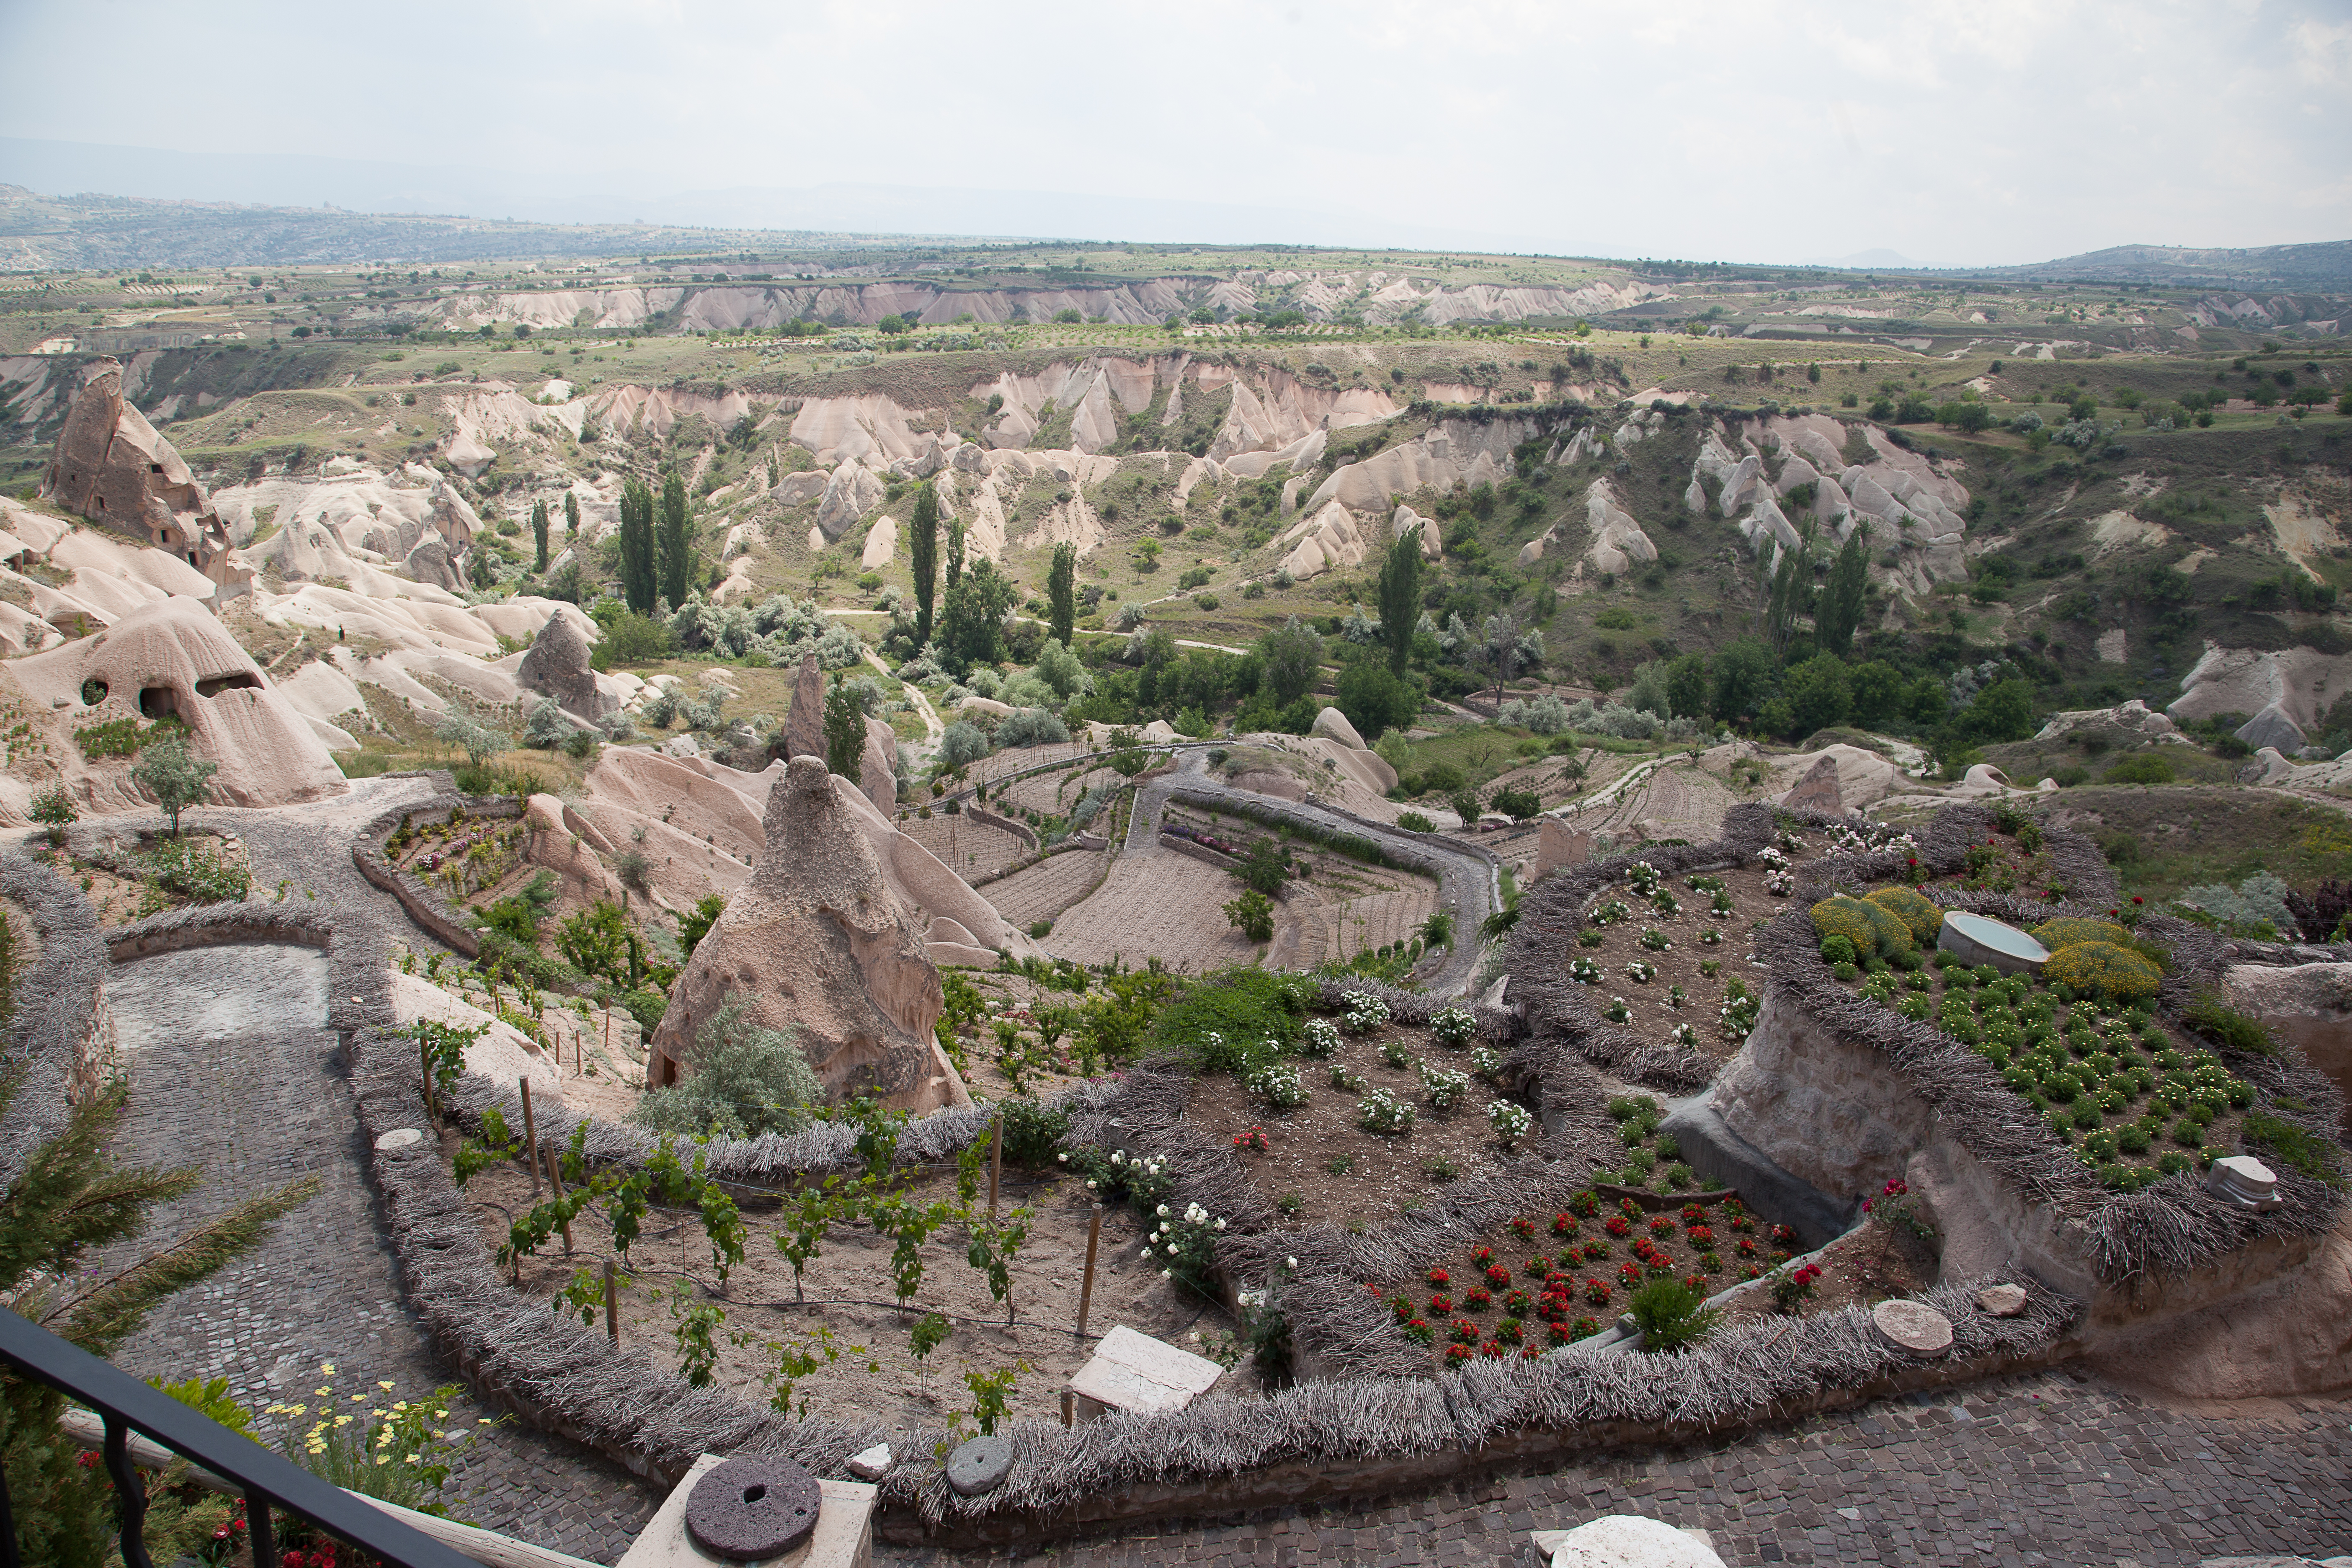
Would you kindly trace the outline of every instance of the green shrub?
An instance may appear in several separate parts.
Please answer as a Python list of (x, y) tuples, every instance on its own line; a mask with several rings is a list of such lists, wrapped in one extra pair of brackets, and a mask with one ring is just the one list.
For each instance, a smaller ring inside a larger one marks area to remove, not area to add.
[(656, 1131), (743, 1138), (797, 1131), (810, 1123), (813, 1110), (826, 1105), (826, 1091), (791, 1031), (762, 1027), (746, 1016), (749, 1001), (734, 997), (702, 1026), (688, 1059), (692, 1071), (681, 1083), (651, 1089), (641, 1101), (632, 1120)]
[(2133, 941), (2131, 934), (2121, 927), (2104, 921), (2062, 917), (2032, 928), (2031, 932), (2046, 949), (2054, 953), (2069, 946), (2088, 942), (2102, 942), (2119, 947), (2129, 947)]
[(1003, 1123), (1003, 1153), (1007, 1160), (1032, 1166), (1055, 1164), (1058, 1142), (1068, 1132), (1069, 1118), (1066, 1112), (1028, 1098), (1016, 1098), (1003, 1103), (999, 1111)]
[(2163, 757), (2151, 753), (2145, 753), (2122, 760), (2107, 770), (2105, 781), (2113, 784), (2163, 784), (2174, 782), (2176, 774), (2171, 763)]
[(2304, 1176), (2335, 1185), (2342, 1184), (2336, 1148), (2332, 1142), (2262, 1110), (2252, 1110), (2243, 1118), (2243, 1135), (2248, 1142), (2259, 1146)]
[(1833, 966), (1841, 964), (1853, 965), (1858, 956), (1854, 943), (1844, 934), (1832, 934), (1821, 942), (1821, 955), (1824, 963)]
[(1925, 945), (1936, 939), (1942, 922), (1943, 910), (1909, 887), (1885, 887), (1866, 894), (1866, 900), (1890, 912), (1901, 921), (1916, 944)]
[(2278, 1047), (2266, 1027), (2258, 1020), (2227, 1006), (2217, 993), (2208, 991), (2199, 995), (2183, 1015), (2184, 1022), (2192, 1029), (2229, 1049), (2248, 1055), (2276, 1056)]
[(1202, 977), (1165, 1009), (1153, 1026), (1156, 1042), (1181, 1053), (1197, 1072), (1244, 1074), (1269, 1053), (1262, 1042), (1271, 1042), (1273, 1054), (1289, 1052), (1297, 1037), (1304, 994), (1300, 983), (1253, 967), (1236, 967)]
[(2110, 942), (2092, 941), (2074, 943), (2055, 952), (2043, 968), (2044, 978), (2053, 984), (2066, 985), (2078, 994), (2095, 996), (2123, 1005), (2154, 999), (2161, 987), (2162, 973), (2154, 963), (2129, 949)]
[(225, 860), (216, 846), (206, 840), (178, 837), (161, 840), (153, 849), (140, 857), (148, 879), (166, 893), (202, 903), (239, 900), (247, 897), (250, 889), (250, 871), (243, 865)]
[(1824, 941), (1834, 935), (1843, 935), (1852, 944), (1858, 958), (1874, 955), (1889, 957), (1914, 950), (1910, 929), (1895, 913), (1877, 904), (1841, 895), (1814, 905), (1810, 912), (1817, 933)]
[(1628, 1309), (1643, 1333), (1642, 1350), (1650, 1353), (1665, 1353), (1685, 1349), (1706, 1335), (1724, 1317), (1720, 1310), (1703, 1308), (1705, 1295), (1698, 1289), (1669, 1278), (1650, 1280), (1629, 1297)]

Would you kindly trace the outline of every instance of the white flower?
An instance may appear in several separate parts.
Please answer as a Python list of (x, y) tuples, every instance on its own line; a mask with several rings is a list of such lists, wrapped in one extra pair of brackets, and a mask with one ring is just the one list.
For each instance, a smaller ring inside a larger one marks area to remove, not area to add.
[(1295, 1256), (1286, 1258), (1286, 1267), (1294, 1271), (1297, 1267), (1297, 1260)]
[(1160, 1277), (1164, 1279), (1172, 1279), (1172, 1270), (1163, 1268), (1160, 1272)]
[(1148, 1247), (1141, 1252), (1140, 1257), (1146, 1260), (1149, 1260), (1154, 1257), (1154, 1250)]
[(1090, 1179), (1085, 1184), (1088, 1190), (1095, 1190), (1098, 1187), (1097, 1181)]
[(1225, 1227), (1225, 1222), (1223, 1217), (1219, 1217), (1214, 1222), (1214, 1228), (1221, 1233)]
[(1167, 1254), (1171, 1257), (1180, 1256), (1180, 1247), (1176, 1244), (1171, 1242), (1165, 1249)]
[(1165, 1218), (1170, 1216), (1171, 1212), (1169, 1206), (1163, 1204), (1158, 1206), (1156, 1212), (1159, 1217)]
[(1066, 1152), (1057, 1153), (1056, 1158), (1058, 1163), (1066, 1163), (1068, 1155)]

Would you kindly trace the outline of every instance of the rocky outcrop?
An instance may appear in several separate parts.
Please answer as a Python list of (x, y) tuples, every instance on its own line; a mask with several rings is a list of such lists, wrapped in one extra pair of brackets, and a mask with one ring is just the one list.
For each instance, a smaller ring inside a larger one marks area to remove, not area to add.
[(2278, 702), (2272, 702), (2234, 731), (2236, 737), (2257, 750), (2268, 747), (2290, 756), (2300, 752), (2307, 741), (2304, 731)]
[(1281, 563), (1295, 578), (1305, 579), (1333, 568), (1360, 566), (1368, 556), (1368, 547), (1354, 517), (1346, 506), (1336, 500), (1326, 503), (1291, 529), (1281, 541), (1292, 546)]
[(865, 721), (865, 743), (861, 752), (858, 783), (863, 793), (877, 810), (887, 816), (894, 810), (897, 799), (897, 735), (886, 721), (869, 716)]
[(2167, 715), (2149, 710), (2143, 701), (2134, 699), (2111, 709), (2059, 711), (2052, 714), (2033, 738), (2038, 741), (2060, 738), (2079, 731), (2112, 730), (2150, 741), (2179, 735), (2178, 726)]
[(516, 677), (520, 685), (552, 698), (563, 710), (593, 721), (620, 710), (619, 697), (600, 688), (596, 672), (590, 667), (591, 643), (571, 616), (559, 610), (550, 616), (518, 668)]
[(1585, 557), (1599, 573), (1622, 575), (1636, 564), (1655, 562), (1659, 556), (1655, 548), (1636, 520), (1619, 504), (1608, 479), (1593, 480), (1586, 494), (1588, 525), (1591, 536)]
[(426, 584), (455, 593), (463, 592), (464, 582), (446, 542), (438, 535), (420, 540), (406, 554), (404, 563), (410, 575), (418, 583)]
[(814, 653), (806, 654), (796, 674), (786, 721), (780, 740), (770, 752), (776, 760), (786, 761), (798, 756), (813, 756), (822, 760), (826, 756), (824, 718), (824, 680)]
[(206, 797), (239, 806), (278, 806), (345, 794), (350, 786), (312, 727), (198, 600), (181, 595), (138, 607), (103, 632), (12, 663), (11, 670), (35, 701), (73, 713), (78, 728), (129, 718), (158, 719), (169, 713), (189, 727), (191, 753), (217, 765)]
[(1310, 730), (1312, 735), (1325, 737), (1352, 750), (1366, 750), (1360, 735), (1343, 713), (1336, 708), (1325, 707), (1318, 711)]
[(881, 479), (872, 470), (856, 462), (845, 462), (831, 475), (814, 519), (814, 526), (827, 541), (838, 539), (860, 519), (883, 503), (885, 489)]
[(795, 757), (770, 795), (763, 823), (765, 843), (752, 873), (693, 953), (653, 1041), (652, 1082), (675, 1081), (700, 1026), (732, 1001), (743, 1001), (760, 1026), (793, 1030), (812, 1066), (835, 1095), (872, 1092), (893, 1107), (919, 1112), (968, 1101), (968, 1093), (932, 1035), (944, 1005), (940, 980), (925, 947), (926, 918), (895, 893), (849, 800), (866, 805), (847, 781), (836, 781), (815, 757)]
[(100, 357), (84, 367), (73, 403), (58, 434), (43, 483), (44, 498), (80, 516), (181, 558), (216, 583), (231, 581), (227, 532), (180, 453), (122, 395), (122, 367), (111, 357)]
[(2352, 689), (2352, 655), (2326, 654), (2305, 647), (2266, 651), (2209, 646), (2181, 683), (2181, 696), (2168, 705), (2165, 711), (2179, 721), (2200, 720), (2224, 713), (2256, 714), (2274, 706), (2302, 731), (2316, 728), (2326, 712)]
[(2300, 1048), (2313, 1064), (2352, 1096), (2352, 963), (2319, 963), (2285, 967), (2237, 964), (2223, 972), (2223, 991), (2230, 1005), (2262, 1021), (2280, 1043)]

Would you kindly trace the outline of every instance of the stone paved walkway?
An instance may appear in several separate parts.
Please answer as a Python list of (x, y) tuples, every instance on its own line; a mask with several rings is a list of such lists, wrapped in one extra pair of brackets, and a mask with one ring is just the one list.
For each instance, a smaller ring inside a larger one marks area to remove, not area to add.
[[(132, 1096), (116, 1152), (126, 1161), (200, 1164), (207, 1182), (155, 1220), (152, 1235), (169, 1236), (253, 1194), (306, 1173), (321, 1178), (321, 1194), (282, 1222), (256, 1253), (166, 1303), (117, 1358), (139, 1376), (227, 1375), (236, 1396), (257, 1410), (276, 1401), (318, 1405), (313, 1390), (330, 1383), (347, 1396), (390, 1379), (403, 1397), (457, 1379), (435, 1353), (399, 1296), (394, 1258), (382, 1239), (337, 1037), (324, 1029), (327, 965), (315, 949), (258, 945), (193, 950), (137, 961), (117, 969), (107, 986), (123, 1039)], [(478, 1434), (449, 1480), (453, 1515), (596, 1562), (614, 1562), (657, 1505), (662, 1492), (597, 1456), (513, 1426), (479, 1426), (488, 1411), (463, 1400), (451, 1408), (452, 1425)], [(290, 897), (315, 893), (344, 912), (407, 924), (397, 905), (358, 876), (349, 858), (349, 812), (308, 823), (296, 814), (215, 813), (247, 837), (258, 889), (291, 879)], [(362, 822), (395, 798), (383, 795), (356, 814)], [(413, 946), (426, 941), (410, 927), (402, 933)]]
[[(1880, 1564), (2177, 1568), (2231, 1556), (2326, 1556), (2352, 1550), (2352, 1402), (2306, 1401), (2261, 1415), (2194, 1415), (2154, 1405), (2083, 1374), (2066, 1370), (1989, 1383), (1928, 1402), (1924, 1394), (1705, 1447), (1634, 1450), (1543, 1475), (1510, 1476), (1384, 1504), (1107, 1537), (1010, 1560), (1067, 1568), (1170, 1564), (1425, 1564), (1464, 1568), (1536, 1565), (1529, 1531), (1571, 1526), (1607, 1512), (1638, 1513), (1708, 1531), (1726, 1563)], [(881, 1547), (875, 1563), (899, 1568), (940, 1568), (989, 1562), (992, 1554)]]

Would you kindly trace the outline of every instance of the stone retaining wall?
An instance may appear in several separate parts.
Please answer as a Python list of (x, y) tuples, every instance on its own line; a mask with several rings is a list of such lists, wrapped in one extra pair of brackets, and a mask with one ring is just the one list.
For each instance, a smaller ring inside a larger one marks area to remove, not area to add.
[(371, 822), (352, 843), (352, 864), (368, 881), (394, 896), (418, 927), (467, 960), (479, 956), (480, 936), (467, 921), (465, 911), (446, 900), (424, 879), (395, 866), (384, 850), (387, 839), (405, 821), (446, 822), (460, 805), (472, 816), (486, 819), (518, 818), (525, 814), (525, 804), (512, 796), (478, 797), (457, 795), (452, 776), (445, 773), (429, 774), (444, 785), (434, 798), (420, 805), (386, 812)]
[(101, 985), (109, 962), (95, 910), (64, 876), (27, 853), (23, 835), (0, 858), (0, 892), (26, 910), (43, 942), (39, 959), (16, 980), (16, 1010), (0, 1038), (0, 1070), (15, 1080), (15, 1093), (0, 1114), (0, 1190), (14, 1181), (36, 1148), (63, 1130), (74, 1108), (96, 1094), (116, 1073), (120, 1048)]

